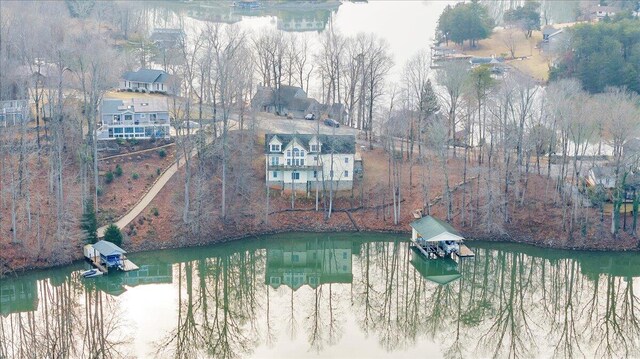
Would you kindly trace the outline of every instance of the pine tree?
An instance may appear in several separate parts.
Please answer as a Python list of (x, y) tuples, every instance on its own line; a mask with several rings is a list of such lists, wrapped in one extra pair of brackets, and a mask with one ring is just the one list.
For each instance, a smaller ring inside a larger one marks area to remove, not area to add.
[(426, 85), (424, 88), (424, 93), (422, 97), (423, 100), (422, 109), (424, 113), (427, 117), (439, 111), (440, 107), (437, 96), (434, 91), (430, 80), (428, 80)]
[(81, 224), (81, 228), (84, 232), (85, 242), (91, 244), (96, 243), (98, 239), (97, 232), (97, 221), (95, 209), (93, 203), (90, 199), (85, 202), (85, 208), (84, 212), (82, 216)]
[(118, 227), (114, 224), (110, 224), (106, 229), (105, 231), (104, 240), (111, 242), (117, 245), (119, 247), (122, 243), (123, 238), (122, 233)]

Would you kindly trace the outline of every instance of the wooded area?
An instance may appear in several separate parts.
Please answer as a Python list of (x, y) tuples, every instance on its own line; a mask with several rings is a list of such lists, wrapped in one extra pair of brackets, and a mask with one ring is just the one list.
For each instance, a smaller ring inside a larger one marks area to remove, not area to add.
[[(265, 230), (277, 230), (269, 219), (269, 197), (263, 182), (251, 180), (263, 173), (258, 114), (249, 104), (258, 84), (277, 88), (288, 84), (307, 90), (318, 87), (322, 104), (342, 103), (350, 115), (344, 125), (359, 130), (364, 149), (384, 148), (384, 169), (364, 175), (376, 181), (358, 196), (352, 190), (350, 207), (333, 205), (333, 190), (325, 193), (322, 221), (328, 220), (332, 211), (353, 208), (371, 198), (367, 220), (379, 219), (374, 207), (391, 203), (393, 221), (385, 228), (404, 231), (412, 208), (403, 205), (407, 197), (412, 205), (417, 197), (426, 214), (436, 210), (444, 218), (486, 236), (505, 236), (515, 227), (531, 225), (514, 220), (522, 210), (541, 216), (559, 213), (549, 225), (563, 241), (581, 238), (592, 242), (603, 236), (636, 236), (639, 193), (633, 192), (633, 220), (629, 226), (616, 209), (605, 222), (604, 203), (609, 199), (618, 210), (627, 196), (627, 180), (638, 169), (638, 157), (623, 152), (624, 145), (638, 136), (639, 100), (633, 88), (613, 87), (592, 95), (588, 83), (570, 79), (557, 80), (546, 87), (516, 72), (495, 79), (488, 67), (469, 68), (467, 62), (451, 62), (433, 71), (425, 48), (403, 64), (394, 64), (386, 41), (372, 33), (347, 36), (332, 28), (320, 35), (320, 48), (312, 50), (309, 39), (270, 29), (250, 33), (235, 25), (209, 23), (177, 44), (171, 52), (161, 52), (147, 39), (153, 17), (160, 16), (151, 5), (128, 2), (3, 2), (0, 20), (0, 100), (30, 98), (35, 122), (0, 128), (0, 266), (23, 267), (45, 262), (49, 265), (63, 263), (77, 257), (78, 244), (92, 235), (83, 228), (83, 214), (100, 211), (101, 198), (110, 190), (99, 161), (96, 121), (102, 99), (125, 71), (155, 63), (182, 80), (181, 95), (169, 99), (173, 127), (186, 124), (186, 134), (175, 137), (175, 159), (185, 163), (177, 175), (180, 191), (169, 185), (172, 199), (159, 211), (171, 213), (179, 207), (179, 215), (168, 220), (178, 235), (194, 238), (209, 235), (218, 228), (238, 228), (247, 222)], [(587, 190), (584, 177), (608, 153), (615, 177), (614, 189)], [(403, 67), (400, 81), (388, 81), (393, 65)], [(532, 191), (529, 185), (532, 178), (545, 183), (543, 193)], [(627, 59), (634, 59), (637, 45), (629, 38)], [(628, 26), (623, 23), (601, 25), (605, 29)], [(199, 132), (190, 131), (191, 120), (197, 121)], [(548, 200), (543, 207), (530, 208), (530, 204)], [(474, 10), (486, 15), (479, 4), (473, 2)], [(478, 40), (475, 35), (451, 41)], [(461, 168), (449, 165), (461, 161)]]

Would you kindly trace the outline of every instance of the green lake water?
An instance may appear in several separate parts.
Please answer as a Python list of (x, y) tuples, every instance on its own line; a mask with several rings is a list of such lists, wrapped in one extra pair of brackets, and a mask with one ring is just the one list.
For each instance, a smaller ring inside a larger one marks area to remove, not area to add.
[(460, 262), (426, 260), (414, 256), (403, 236), (375, 234), (322, 234), (292, 233), (214, 246), (131, 254), (130, 258), (141, 270), (85, 280), (77, 275), (87, 265), (83, 263), (52, 270), (33, 272), (0, 281), (0, 358), (83, 358), (106, 357), (145, 358), (324, 358), (587, 357), (640, 357), (640, 253), (595, 253), (560, 251), (512, 244), (468, 242), (477, 257)]

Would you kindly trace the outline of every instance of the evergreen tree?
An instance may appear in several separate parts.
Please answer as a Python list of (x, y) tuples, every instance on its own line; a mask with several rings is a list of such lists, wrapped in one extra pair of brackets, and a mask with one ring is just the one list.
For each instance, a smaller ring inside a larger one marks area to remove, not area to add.
[(85, 203), (85, 207), (84, 212), (82, 216), (81, 223), (81, 229), (83, 230), (85, 242), (92, 244), (98, 241), (97, 230), (97, 222), (95, 209), (92, 200), (87, 200)]
[(430, 116), (440, 110), (440, 106), (438, 100), (438, 98), (433, 89), (431, 81), (427, 79), (427, 83), (423, 91), (424, 93), (422, 97), (423, 103), (421, 107), (423, 112), (426, 117)]
[(550, 70), (550, 79), (555, 80), (574, 77), (579, 79), (584, 89), (591, 93), (601, 93), (608, 87), (623, 87), (640, 94), (640, 19), (622, 19), (618, 21), (608, 22), (601, 21), (595, 24), (580, 24), (569, 29), (571, 40), (570, 45), (558, 64)]
[(111, 242), (119, 246), (122, 244), (123, 236), (121, 230), (114, 224), (110, 224), (106, 229), (105, 231), (104, 240)]
[(440, 42), (448, 42), (450, 40), (461, 45), (467, 39), (472, 47), (476, 46), (477, 40), (488, 38), (493, 30), (494, 23), (488, 13), (487, 7), (475, 0), (470, 3), (458, 3), (455, 7), (447, 6), (441, 15), (438, 21), (437, 36)]

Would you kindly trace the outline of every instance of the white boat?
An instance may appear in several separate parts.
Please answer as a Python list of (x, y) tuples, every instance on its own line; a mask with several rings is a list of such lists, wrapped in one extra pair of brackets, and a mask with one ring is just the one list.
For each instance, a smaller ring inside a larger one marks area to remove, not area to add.
[(92, 269), (85, 271), (81, 272), (81, 276), (85, 278), (90, 278), (100, 276), (104, 273), (97, 269)]

